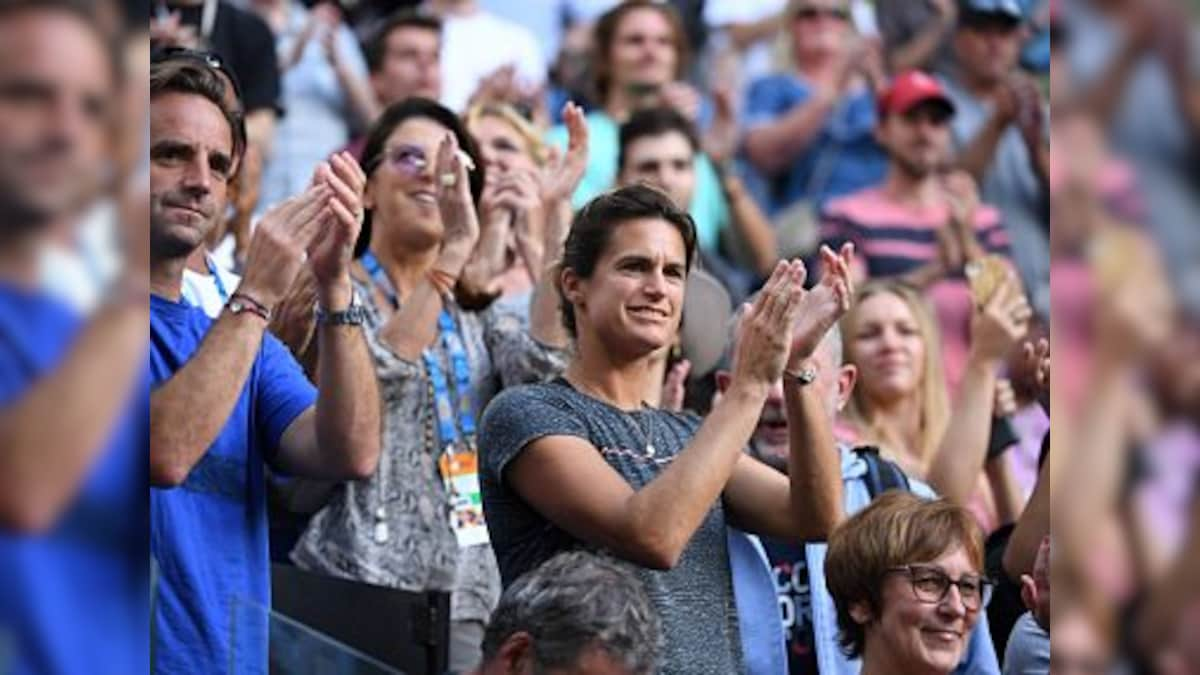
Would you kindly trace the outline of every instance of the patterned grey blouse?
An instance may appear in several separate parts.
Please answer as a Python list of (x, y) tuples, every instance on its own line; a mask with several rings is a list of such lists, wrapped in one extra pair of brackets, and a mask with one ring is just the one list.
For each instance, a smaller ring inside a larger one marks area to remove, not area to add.
[[(441, 448), (429, 446), (428, 437), (436, 437), (436, 415), (424, 362), (400, 359), (377, 334), (385, 322), (369, 286), (354, 280), (368, 314), (365, 330), (378, 375), (383, 418), (382, 450), (377, 472), (369, 479), (340, 484), (327, 505), (317, 513), (291, 553), (292, 561), (307, 570), (403, 590), (418, 591), (452, 591), (452, 619), (487, 621), (500, 596), (500, 579), (496, 560), (489, 544), (460, 548), (450, 522), (450, 504), (437, 465)], [(503, 387), (546, 380), (564, 369), (568, 352), (542, 345), (533, 339), (517, 315), (496, 305), (480, 314), (450, 307), (458, 322), (470, 365), (476, 420), (480, 419), (483, 408)], [(389, 533), (381, 544), (374, 534), (380, 507)], [(439, 340), (430, 350), (448, 372), (453, 372)]]

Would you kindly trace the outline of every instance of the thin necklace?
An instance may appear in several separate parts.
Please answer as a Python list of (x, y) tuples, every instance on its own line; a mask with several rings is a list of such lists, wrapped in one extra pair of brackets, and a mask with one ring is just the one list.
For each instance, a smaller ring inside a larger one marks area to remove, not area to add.
[(597, 394), (589, 387), (581, 383), (573, 382), (564, 374), (563, 378), (576, 390), (585, 395), (598, 400), (621, 413), (623, 419), (626, 423), (634, 428), (643, 445), (644, 451), (647, 457), (654, 457), (657, 451), (652, 441), (654, 418), (653, 414), (648, 415), (651, 428), (650, 432), (646, 432), (638, 418), (641, 413), (651, 413), (654, 411), (642, 400), (641, 408), (634, 411), (626, 411), (612, 404)]

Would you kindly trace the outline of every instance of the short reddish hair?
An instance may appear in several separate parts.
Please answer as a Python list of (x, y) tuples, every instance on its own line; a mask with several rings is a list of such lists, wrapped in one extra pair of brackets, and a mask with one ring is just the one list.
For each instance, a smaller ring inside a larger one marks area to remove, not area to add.
[(850, 616), (850, 606), (864, 601), (877, 616), (882, 610), (882, 586), (889, 569), (909, 564), (930, 562), (961, 547), (976, 570), (982, 572), (984, 553), (981, 533), (974, 519), (967, 510), (944, 499), (926, 500), (907, 492), (893, 491), (886, 493), (842, 524), (830, 537), (825, 563), (826, 584), (836, 606), (842, 647), (851, 658), (861, 656), (865, 643), (865, 629)]

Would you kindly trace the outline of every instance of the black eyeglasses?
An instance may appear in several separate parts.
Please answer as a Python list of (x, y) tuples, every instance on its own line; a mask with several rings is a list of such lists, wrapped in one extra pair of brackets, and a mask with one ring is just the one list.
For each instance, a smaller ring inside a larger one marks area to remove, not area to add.
[(922, 565), (907, 565), (890, 568), (887, 572), (905, 574), (909, 578), (914, 595), (917, 600), (929, 604), (940, 604), (947, 596), (952, 585), (957, 587), (964, 606), (969, 611), (975, 612), (987, 605), (990, 600), (994, 584), (984, 577), (971, 575), (964, 576), (958, 580), (953, 580), (938, 567)]
[(802, 7), (796, 10), (793, 14), (793, 19), (811, 21), (822, 18), (836, 19), (842, 21), (848, 20), (850, 15), (848, 10), (841, 8)]

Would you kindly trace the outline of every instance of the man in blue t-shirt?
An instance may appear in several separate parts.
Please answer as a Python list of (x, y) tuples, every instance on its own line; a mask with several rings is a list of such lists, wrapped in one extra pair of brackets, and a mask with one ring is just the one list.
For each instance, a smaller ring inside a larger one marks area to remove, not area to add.
[[(264, 465), (287, 474), (333, 480), (360, 479), (374, 473), (380, 444), (379, 399), (371, 360), (361, 329), (363, 310), (354, 300), (349, 273), (352, 249), (360, 228), (364, 175), (348, 157), (340, 155), (318, 166), (311, 188), (266, 213), (250, 244), (244, 278), (217, 320), (180, 299), (185, 262), (226, 211), (228, 183), (235, 178), (245, 141), (229, 76), (214, 62), (191, 53), (156, 56), (151, 65), (150, 145), (151, 377), (149, 465), (151, 486), (151, 550), (161, 572), (153, 617), (155, 672), (169, 673), (265, 672), (269, 575)], [(319, 382), (323, 393), (319, 395), (281, 343), (266, 332), (268, 321), (300, 272), (305, 256), (318, 287)]]
[[(147, 546), (146, 539), (144, 420), (138, 418), (136, 388), (145, 369), (146, 267), (144, 261), (104, 294), (105, 301), (93, 318), (86, 320), (44, 288), (41, 263), (55, 241), (69, 232), (105, 177), (111, 116), (118, 101), (113, 52), (93, 16), (81, 4), (50, 0), (8, 0), (0, 4), (0, 672), (13, 675), (107, 673), (134, 673), (145, 669), (145, 619)], [(125, 255), (133, 263), (145, 260), (146, 229), (131, 223)]]

